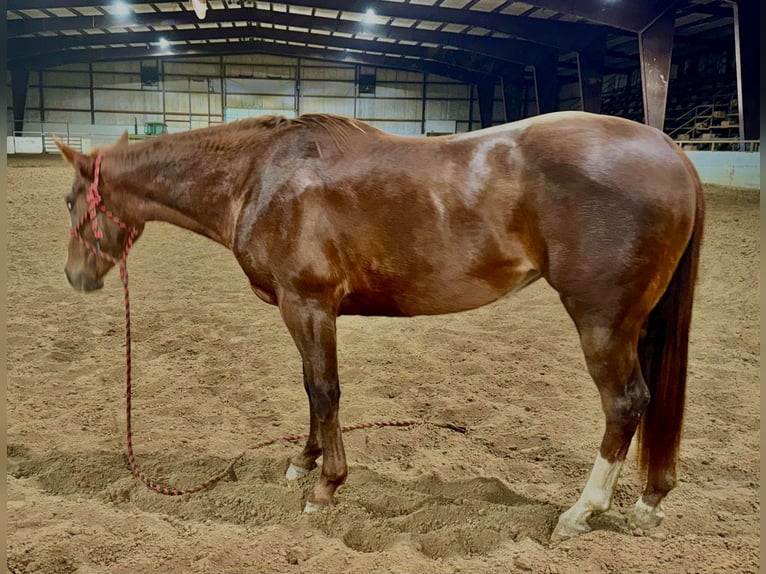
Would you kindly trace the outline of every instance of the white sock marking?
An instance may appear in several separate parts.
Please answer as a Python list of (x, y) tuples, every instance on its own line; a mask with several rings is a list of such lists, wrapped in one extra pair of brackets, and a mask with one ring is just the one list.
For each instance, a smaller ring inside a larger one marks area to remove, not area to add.
[(558, 524), (554, 534), (562, 538), (570, 537), (578, 533), (586, 532), (590, 530), (587, 520), (594, 513), (603, 512), (609, 508), (623, 462), (618, 460), (611, 464), (598, 454), (586, 485), (578, 501), (569, 509), (560, 516)]
[(613, 463), (609, 463), (598, 454), (587, 483), (580, 498), (575, 506), (580, 505), (591, 511), (600, 512), (607, 510), (611, 503), (612, 498), (621, 469), (623, 461), (617, 461)]
[(302, 478), (310, 472), (308, 470), (297, 466), (291, 463), (286, 472), (285, 477), (289, 481), (298, 479)]

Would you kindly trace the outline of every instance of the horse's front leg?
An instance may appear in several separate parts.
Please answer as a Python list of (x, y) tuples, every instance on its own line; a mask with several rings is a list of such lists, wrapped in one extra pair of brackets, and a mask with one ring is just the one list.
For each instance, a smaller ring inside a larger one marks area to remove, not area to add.
[(319, 422), (313, 408), (311, 397), (310, 386), (305, 367), (304, 366), (303, 373), (304, 387), (308, 396), (309, 402), (309, 411), (310, 423), (309, 436), (302, 452), (293, 458), (286, 472), (285, 477), (288, 480), (294, 480), (305, 477), (316, 465), (316, 460), (322, 453), (321, 438), (319, 430)]
[(291, 293), (282, 293), (279, 300), (280, 311), (301, 355), (303, 363), (304, 380), (312, 413), (311, 419), (312, 431), (305, 449), (292, 463), (300, 468), (307, 470), (318, 456), (320, 443), (323, 460), (321, 476), (306, 504), (305, 511), (310, 512), (333, 502), (334, 492), (347, 476), (347, 468), (338, 415), (340, 392), (337, 363), (336, 330), (336, 317), (332, 305), (319, 299), (305, 299)]

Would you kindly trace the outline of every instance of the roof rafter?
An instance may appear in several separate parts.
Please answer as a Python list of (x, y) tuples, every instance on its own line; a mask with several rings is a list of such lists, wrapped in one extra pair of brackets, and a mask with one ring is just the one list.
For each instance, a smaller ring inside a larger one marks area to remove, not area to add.
[(544, 8), (577, 16), (613, 27), (637, 33), (642, 31), (666, 11), (678, 4), (680, 0), (645, 0), (641, 2), (606, 2), (602, 0), (523, 0), (528, 4), (540, 8)]
[[(375, 2), (375, 8), (378, 15), (393, 18), (402, 18), (473, 26), (504, 33), (517, 38), (567, 51), (574, 51), (589, 43), (596, 25), (548, 20), (486, 12), (426, 6), (387, 1)], [(364, 14), (370, 5), (363, 0), (299, 0), (288, 2), (292, 6), (298, 6)], [(71, 18), (60, 18), (53, 22), (44, 22), (48, 19), (25, 19), (8, 22), (8, 32), (10, 37), (48, 30), (61, 29), (59, 20), (67, 20)], [(125, 26), (125, 18), (114, 16), (74, 17), (79, 21), (66, 24), (77, 29)], [(246, 20), (257, 10), (251, 8), (209, 10), (205, 22), (229, 21), (233, 19)], [(9, 9), (18, 9), (22, 3), (25, 10), (44, 3), (46, 7), (66, 7), (82, 4), (85, 0), (9, 0)], [(199, 22), (193, 11), (157, 12), (160, 17), (156, 25), (190, 24)], [(106, 6), (109, 0), (87, 0), (88, 6)], [(170, 0), (158, 0), (155, 4), (178, 3)], [(144, 19), (139, 17), (155, 15), (134, 14), (134, 20)]]
[[(282, 13), (265, 10), (248, 10), (250, 19), (247, 23), (256, 22), (323, 30), (373, 38), (377, 37), (454, 46), (496, 60), (501, 60), (534, 66), (550, 62), (550, 57), (555, 50), (527, 42), (512, 39), (469, 36), (461, 34), (412, 29), (399, 26), (365, 25), (349, 21)], [(46, 37), (12, 38), (8, 41), (9, 56), (13, 59), (27, 54), (42, 53), (81, 45), (108, 44), (120, 44), (145, 41), (151, 42), (143, 32), (126, 32), (120, 33)], [(249, 26), (219, 29), (211, 28), (188, 30), (177, 30), (169, 34), (171, 40), (184, 40), (241, 37), (234, 31), (253, 29)], [(149, 26), (153, 23), (152, 19), (142, 18), (139, 23)]]
[[(337, 48), (378, 52), (382, 54), (394, 54), (439, 62), (469, 71), (498, 76), (506, 73), (511, 64), (504, 61), (477, 55), (467, 51), (452, 49), (430, 48), (364, 39), (355, 39), (336, 36), (330, 36), (254, 26), (221, 29), (179, 30), (164, 35), (168, 40), (184, 41), (206, 39), (243, 39), (251, 36), (259, 38), (285, 42), (332, 46)], [(11, 64), (27, 62), (31, 59), (38, 60), (64, 50), (63, 54), (81, 51), (74, 49), (84, 46), (96, 46), (108, 43), (116, 44), (144, 43), (149, 44), (157, 42), (157, 32), (129, 32), (114, 34), (94, 34), (83, 37), (21, 38), (13, 40), (11, 46), (16, 53), (25, 55), (19, 58), (11, 60)], [(183, 49), (185, 53), (189, 52), (189, 45), (184, 45)]]

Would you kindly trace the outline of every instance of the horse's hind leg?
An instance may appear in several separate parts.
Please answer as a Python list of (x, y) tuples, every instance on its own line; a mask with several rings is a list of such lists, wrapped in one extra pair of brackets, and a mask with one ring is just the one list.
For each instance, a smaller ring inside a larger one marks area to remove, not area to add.
[(586, 485), (578, 501), (569, 509), (561, 515), (552, 536), (553, 541), (562, 540), (589, 531), (588, 519), (593, 515), (609, 509), (622, 465), (641, 416), (649, 401), (649, 392), (641, 373), (637, 353), (639, 326), (634, 323), (627, 325), (625, 319), (618, 327), (611, 318), (595, 316), (590, 312), (581, 313), (575, 302), (563, 299), (577, 326), (588, 369), (599, 390), (606, 421), (606, 426), (599, 452)]

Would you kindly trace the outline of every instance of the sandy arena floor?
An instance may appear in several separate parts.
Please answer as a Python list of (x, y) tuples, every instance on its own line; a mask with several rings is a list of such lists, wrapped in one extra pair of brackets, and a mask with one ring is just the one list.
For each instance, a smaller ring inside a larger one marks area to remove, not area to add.
[[(551, 547), (548, 540), (558, 514), (576, 500), (590, 470), (604, 428), (596, 387), (587, 375), (574, 328), (555, 294), (542, 280), (511, 298), (472, 312), (449, 316), (407, 319), (347, 317), (339, 320), (343, 423), (415, 417), (467, 426), (466, 434), (427, 426), (357, 431), (344, 436), (351, 471), (333, 509), (312, 516), (300, 512), (317, 474), (288, 485), (282, 474), (297, 446), (284, 443), (249, 453), (236, 468), (237, 479), (188, 498), (165, 498), (146, 489), (125, 468), (122, 288), (114, 272), (101, 292), (82, 296), (67, 286), (63, 273), (69, 226), (63, 199), (71, 183), (71, 169), (58, 158), (9, 158), (9, 173), (8, 566), (11, 573), (378, 573), (633, 573), (755, 573), (759, 566), (759, 403), (759, 192), (707, 187), (708, 221), (692, 336), (688, 406), (677, 489), (667, 498), (665, 524), (647, 535), (630, 531), (623, 518), (642, 490), (633, 453), (624, 469), (611, 511), (596, 520), (591, 533)], [(139, 465), (162, 482), (182, 487), (207, 479), (243, 447), (262, 438), (306, 431), (308, 415), (298, 355), (276, 309), (255, 299), (233, 257), (213, 242), (168, 225), (151, 223), (130, 257), (134, 340), (134, 438)]]

